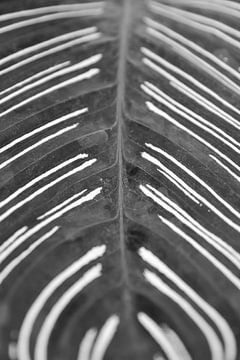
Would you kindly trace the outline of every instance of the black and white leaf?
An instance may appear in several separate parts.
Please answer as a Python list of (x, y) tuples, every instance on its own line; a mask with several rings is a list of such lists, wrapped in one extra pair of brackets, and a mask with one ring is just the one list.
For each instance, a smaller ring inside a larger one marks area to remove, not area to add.
[(240, 102), (240, 3), (228, 0), (110, 0), (95, 2), (90, 1), (46, 0), (33, 1), (1, 0), (0, 5), (0, 296), (0, 359), (10, 360), (240, 360), (240, 255), (239, 251), (240, 215)]

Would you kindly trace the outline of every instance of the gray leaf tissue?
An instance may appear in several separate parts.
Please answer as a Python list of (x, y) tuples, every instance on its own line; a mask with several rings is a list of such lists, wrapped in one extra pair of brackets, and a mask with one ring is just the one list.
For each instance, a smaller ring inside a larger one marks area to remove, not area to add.
[(0, 360), (240, 360), (240, 0), (0, 0)]

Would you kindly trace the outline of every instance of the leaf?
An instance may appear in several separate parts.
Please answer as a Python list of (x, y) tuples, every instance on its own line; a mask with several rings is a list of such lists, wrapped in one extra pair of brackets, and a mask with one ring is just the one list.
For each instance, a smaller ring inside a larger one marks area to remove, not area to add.
[(0, 219), (0, 359), (35, 360), (116, 360), (192, 360), (239, 360), (240, 326), (239, 234), (240, 230), (239, 153), (240, 32), (239, 28), (240, 6), (236, 1), (220, 0), (168, 0), (155, 1), (133, 0), (89, 2), (60, 0), (34, 2), (28, 1), (3, 1), (0, 5)]

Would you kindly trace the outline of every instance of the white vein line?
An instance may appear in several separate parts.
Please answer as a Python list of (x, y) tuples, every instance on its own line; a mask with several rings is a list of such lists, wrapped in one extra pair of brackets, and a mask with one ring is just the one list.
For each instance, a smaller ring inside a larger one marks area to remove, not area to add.
[[(210, 17), (205, 16), (188, 11), (175, 7), (173, 11), (177, 14), (181, 14), (185, 16), (189, 16), (190, 19), (194, 19), (195, 22), (201, 22), (205, 24), (211, 25), (216, 28), (220, 29), (238, 38), (240, 38), (240, 32), (236, 29), (230, 26), (229, 26), (222, 22), (216, 20)], [(152, 2), (151, 2), (154, 6), (158, 6), (161, 4), (155, 5), (158, 3)], [(164, 7), (168, 8), (170, 11), (170, 6), (164, 5)], [(173, 9), (172, 6), (171, 9)]]
[(77, 360), (90, 360), (91, 351), (97, 334), (97, 330), (96, 328), (92, 328), (88, 330), (84, 336), (80, 344)]
[(5, 21), (15, 19), (21, 17), (25, 17), (38, 15), (46, 13), (55, 12), (69, 11), (76, 10), (83, 10), (91, 8), (95, 9), (104, 5), (104, 2), (90, 2), (92, 3), (87, 2), (89, 3), (77, 4), (73, 4), (59, 5), (43, 7), (37, 8), (27, 9), (9, 13), (3, 14), (0, 15), (0, 21)]
[[(155, 13), (160, 14), (184, 24), (186, 26), (190, 26), (204, 32), (211, 33), (223, 40), (239, 49), (240, 47), (240, 42), (228, 35), (223, 32), (225, 31), (230, 33), (234, 36), (240, 37), (240, 32), (218, 21), (187, 11), (162, 4), (157, 4), (151, 1), (150, 6), (151, 10)], [(220, 60), (215, 56), (210, 53), (199, 46), (194, 44), (192, 46), (211, 60), (221, 66), (232, 74), (238, 78), (240, 78), (240, 74), (235, 70), (231, 67), (227, 65)], [(188, 20), (186, 21), (186, 16)]]
[(193, 100), (197, 103), (204, 107), (210, 112), (224, 119), (224, 115), (225, 117), (225, 121), (229, 123), (233, 126), (239, 130), (240, 128), (240, 123), (229, 115), (225, 113), (222, 109), (220, 109), (203, 97), (190, 88), (184, 85), (174, 81), (170, 81), (170, 85), (175, 88), (179, 91)]
[(47, 177), (51, 175), (74, 162), (81, 159), (85, 159), (89, 156), (85, 153), (81, 153), (65, 161), (54, 167), (42, 174), (38, 176), (32, 180), (27, 182), (24, 186), (20, 188), (6, 198), (0, 202), (0, 209), (18, 196), (26, 190), (34, 185), (39, 183), (42, 180)]
[(183, 184), (186, 184), (181, 180), (176, 179), (175, 180), (176, 176), (173, 177), (164, 171), (162, 171), (158, 169), (158, 171), (162, 174), (171, 182), (177, 187), (187, 196), (193, 201), (198, 204), (200, 204), (200, 202), (193, 196), (192, 196), (190, 192), (188, 192), (186, 188)]
[(171, 343), (168, 339), (159, 325), (145, 313), (141, 312), (142, 313), (138, 313), (138, 320), (151, 336), (164, 352), (169, 360), (181, 360), (180, 356), (179, 355), (175, 350)]
[[(159, 114), (163, 115), (165, 119), (175, 124), (180, 124), (178, 125), (180, 126), (176, 125), (182, 129), (183, 129), (201, 142), (205, 145), (210, 148), (239, 171), (240, 171), (240, 167), (232, 160), (230, 158), (220, 151), (214, 146), (201, 137), (194, 133), (194, 132), (183, 125), (177, 122), (170, 116), (161, 110), (160, 109)], [(208, 129), (204, 126), (198, 123), (194, 119), (190, 117), (182, 111), (177, 108), (173, 105), (169, 104), (169, 102), (155, 93), (155, 92), (151, 90), (146, 87), (143, 87), (144, 92), (145, 92), (150, 96), (160, 103), (166, 106), (173, 111), (178, 114), (185, 118), (187, 120), (193, 123), (208, 132), (212, 134), (217, 138), (220, 138), (222, 142), (226, 143), (226, 141), (222, 138), (215, 134), (209, 129)], [(231, 149), (238, 153), (238, 155), (240, 151), (234, 146), (229, 143), (227, 145), (231, 147)], [(151, 108), (153, 112), (157, 113), (157, 108), (153, 105)], [(239, 177), (235, 175), (235, 178), (239, 181), (240, 181)], [(149, 101), (148, 104), (150, 104)]]
[(163, 118), (187, 133), (203, 144), (207, 147), (212, 150), (237, 170), (240, 171), (240, 166), (238, 165), (227, 156), (220, 151), (214, 146), (198, 135), (194, 132), (183, 125), (170, 116), (165, 112), (161, 110), (153, 104), (147, 100), (146, 104), (149, 110), (160, 116), (164, 117)]
[(204, 239), (204, 240), (210, 244), (221, 253), (239, 269), (240, 269), (240, 254), (227, 243), (217, 236), (209, 231), (205, 228), (193, 218), (185, 211), (174, 202), (151, 186), (147, 184), (147, 188), (151, 190), (150, 192), (146, 191), (146, 187), (144, 190), (146, 195), (150, 196), (151, 192), (158, 196), (156, 197), (152, 197), (152, 199), (169, 212), (189, 228)]
[(94, 247), (65, 269), (60, 273), (58, 274), (43, 288), (26, 313), (19, 332), (18, 342), (17, 347), (17, 351), (19, 360), (32, 360), (30, 354), (30, 339), (35, 322), (42, 309), (48, 300), (54, 293), (64, 282), (75, 274), (86, 265), (100, 257), (105, 253), (106, 249), (105, 244), (100, 246), (96, 246)]
[(202, 8), (206, 11), (208, 9), (215, 10), (213, 11), (219, 12), (225, 15), (227, 14), (232, 16), (239, 17), (240, 17), (239, 6), (240, 5), (234, 2), (230, 1), (213, 0), (212, 2), (215, 2), (215, 4), (208, 1), (201, 0), (201, 1), (195, 0), (197, 1), (183, 0), (179, 0), (175, 3), (180, 4), (184, 4), (188, 6)]
[(33, 80), (43, 77), (43, 76), (53, 72), (62, 68), (70, 64), (70, 61), (65, 61), (67, 62), (64, 62), (48, 68), (33, 75), (27, 78), (22, 81), (18, 82), (13, 85), (9, 87), (4, 89), (5, 90), (0, 91), (0, 96), (4, 95), (4, 94), (9, 92), (15, 89), (20, 88), (24, 85), (29, 83)]
[(105, 323), (99, 332), (92, 351), (91, 360), (103, 360), (108, 347), (112, 340), (117, 330), (117, 328), (119, 324), (119, 317), (116, 315), (111, 315)]
[(83, 274), (81, 278), (74, 283), (69, 289), (67, 289), (57, 302), (54, 305), (46, 317), (44, 322), (39, 332), (36, 343), (35, 347), (34, 360), (48, 360), (48, 347), (50, 339), (51, 334), (61, 314), (73, 299), (73, 298), (81, 293), (83, 289), (89, 285), (92, 282), (101, 276), (102, 266), (101, 264), (97, 264)]
[[(167, 220), (163, 217), (159, 215), (158, 216), (162, 222), (169, 226), (169, 227), (179, 235), (185, 240), (188, 242), (198, 251), (212, 263), (218, 270), (222, 272), (227, 279), (235, 286), (240, 290), (240, 281), (239, 277), (238, 277), (222, 263), (218, 260), (203, 247), (177, 227), (174, 224)], [(163, 206), (164, 209), (171, 213), (173, 213), (173, 209), (168, 205), (162, 201), (152, 192), (147, 188), (144, 186), (140, 185), (140, 189), (145, 195), (149, 197), (158, 204), (158, 205)], [(175, 217), (177, 213), (178, 212), (174, 212)], [(182, 218), (183, 220), (184, 222), (184, 218)]]
[(74, 84), (81, 81), (86, 80), (91, 78), (99, 73), (99, 69), (95, 68), (93, 68), (85, 72), (74, 77), (64, 81), (57, 84), (26, 99), (15, 105), (0, 113), (0, 117), (2, 117), (18, 109), (23, 106), (28, 104), (35, 100), (36, 100), (48, 94), (63, 88)]
[(160, 355), (156, 354), (155, 354), (153, 358), (153, 360), (166, 360), (166, 358)]
[(89, 108), (82, 108), (84, 109), (77, 110), (54, 120), (39, 127), (30, 132), (26, 133), (18, 138), (5, 145), (0, 148), (0, 154), (3, 153), (21, 142), (49, 128), (59, 124), (73, 118), (81, 115), (87, 112)]
[(209, 153), (209, 157), (210, 157), (216, 162), (224, 169), (239, 182), (240, 182), (240, 177), (238, 176), (225, 165), (218, 159), (214, 156), (210, 154)]
[(14, 342), (9, 342), (8, 347), (8, 355), (10, 360), (17, 360), (17, 356), (16, 343)]
[(162, 329), (169, 340), (173, 345), (176, 350), (177, 353), (180, 354), (180, 358), (184, 360), (192, 360), (192, 358), (189, 353), (183, 342), (176, 332), (174, 331), (165, 324), (162, 327)]
[(39, 220), (41, 220), (47, 217), (57, 211), (61, 209), (71, 202), (73, 200), (77, 198), (88, 190), (85, 189), (80, 192), (74, 195), (66, 200), (45, 213), (37, 218)]
[(43, 78), (32, 83), (22, 87), (18, 90), (8, 95), (1, 99), (0, 100), (0, 105), (1, 105), (24, 93), (28, 91), (59, 77), (64, 76), (66, 75), (92, 65), (96, 63), (102, 58), (102, 54), (97, 54), (82, 61), (78, 63), (57, 71), (47, 76), (43, 77)]
[(187, 185), (184, 184), (187, 184), (174, 175), (174, 177), (170, 175), (171, 171), (166, 172), (158, 169), (159, 172), (177, 187), (187, 196), (193, 201), (198, 204), (200, 204), (200, 202), (193, 196), (191, 194), (187, 189)]
[[(213, 97), (231, 110), (235, 112), (240, 115), (240, 110), (227, 101), (209, 88), (192, 76), (179, 68), (170, 63), (166, 60), (161, 57), (150, 50), (146, 48), (142, 47), (141, 50), (143, 54), (154, 60), (172, 71), (177, 74), (184, 78), (209, 95)], [(208, 104), (215, 109), (221, 113), (223, 113), (222, 117), (224, 121), (226, 117), (230, 117), (233, 123), (233, 126), (238, 124), (238, 121), (230, 116), (228, 113), (226, 113), (215, 105), (206, 99), (201, 97)], [(170, 77), (167, 78), (174, 80), (174, 82), (179, 82), (179, 84), (184, 84), (171, 75), (165, 72), (166, 75)], [(161, 69), (155, 65), (154, 69), (157, 71)], [(199, 97), (201, 96), (196, 93)], [(191, 88), (186, 87), (189, 89)]]
[[(168, 28), (160, 24), (156, 23), (156, 27), (161, 27), (162, 31), (164, 31), (167, 35), (160, 32), (149, 26), (147, 27), (146, 31), (151, 35), (156, 38), (161, 40), (168, 44), (171, 44), (175, 51), (180, 55), (187, 59), (196, 66), (199, 67), (206, 72), (236, 93), (238, 96), (240, 92), (240, 87), (233, 81), (228, 77), (204, 60), (181, 44), (169, 37), (169, 32), (176, 40), (180, 35), (174, 32)], [(148, 19), (147, 22), (152, 24), (152, 20)]]
[(64, 128), (40, 140), (34, 144), (20, 152), (15, 155), (11, 157), (7, 160), (0, 164), (0, 170), (7, 166), (14, 161), (15, 161), (29, 152), (45, 143), (74, 129), (80, 124), (76, 123), (72, 125)]
[[(6, 74), (23, 66), (43, 58), (57, 53), (83, 43), (93, 41), (99, 39), (101, 35), (100, 33), (93, 33), (88, 35), (77, 38), (49, 49), (39, 53), (35, 54), (16, 63), (7, 67), (2, 70), (0, 70), (0, 76)], [(22, 54), (14, 56), (16, 54), (12, 54), (12, 56), (17, 57), (16, 58), (20, 56), (25, 55), (24, 52), (27, 53), (31, 51), (37, 51), (39, 47), (44, 47), (48, 45), (51, 45), (49, 40), (42, 43), (32, 46), (32, 47), (21, 50)], [(63, 42), (64, 38), (63, 37), (68, 35), (67, 33), (66, 35), (60, 36), (56, 38), (52, 39), (51, 39), (53, 44), (54, 43), (58, 41), (60, 41), (61, 37)], [(45, 44), (44, 46), (42, 45)]]
[[(180, 103), (176, 101), (165, 93), (152, 84), (145, 81), (145, 85), (141, 85), (141, 87), (145, 93), (155, 98), (156, 100), (165, 105), (195, 125), (199, 127), (213, 136), (218, 139), (232, 149), (236, 153), (240, 154), (240, 143), (238, 142), (218, 127), (208, 121), (204, 118)], [(237, 147), (231, 143), (235, 143), (238, 147)], [(202, 123), (206, 125), (202, 125)], [(208, 128), (214, 129), (212, 130)], [(222, 136), (218, 135), (221, 134)]]
[[(212, 6), (215, 2), (217, 6), (221, 5), (226, 6), (229, 8), (238, 9), (240, 12), (240, 6), (236, 1), (224, 0), (212, 0), (211, 3)], [(202, 4), (207, 3), (209, 6), (209, 4), (208, 0), (203, 0), (197, 1), (199, 0), (195, 0), (189, 4), (191, 4), (191, 6), (195, 4)], [(180, 3), (179, 2), (183, 3), (184, 1), (184, 0), (179, 0), (176, 2)], [(185, 1), (185, 2), (189, 3), (189, 0)]]
[(25, 20), (1, 27), (0, 28), (0, 34), (1, 34), (15, 30), (21, 29), (21, 28), (53, 21), (72, 18), (78, 17), (95, 15), (99, 15), (102, 13), (102, 9), (98, 8), (100, 9), (95, 9), (77, 10), (73, 11), (61, 12), (53, 14), (49, 14), (38, 17), (36, 17), (32, 19)]
[[(143, 158), (151, 162), (157, 166), (165, 171), (168, 175), (176, 180), (192, 195), (196, 198), (202, 203), (204, 204), (210, 209), (226, 223), (237, 231), (240, 232), (240, 226), (232, 221), (231, 219), (226, 216), (214, 206), (206, 199), (203, 197), (197, 192), (189, 186), (164, 165), (158, 160), (149, 154), (145, 152), (142, 152), (141, 155)], [(159, 169), (157, 171), (161, 172)]]
[[(205, 50), (186, 38), (171, 30), (163, 26), (164, 29), (171, 33), (173, 37), (177, 38), (184, 43), (186, 43), (191, 47), (195, 49), (195, 50), (205, 54), (205, 56), (210, 58), (211, 60), (216, 62), (221, 66), (226, 67), (226, 69), (230, 69), (238, 78), (240, 74), (226, 64), (227, 63), (223, 62), (220, 60), (215, 56)], [(152, 22), (152, 26), (153, 24), (156, 28), (160, 27), (162, 30), (162, 26), (155, 22)], [(153, 20), (148, 19), (147, 21), (151, 22)]]
[(169, 286), (164, 282), (154, 273), (146, 269), (145, 268), (144, 273), (145, 278), (160, 292), (166, 295), (170, 299), (185, 312), (188, 317), (193, 321), (200, 330), (205, 338), (207, 342), (212, 356), (212, 360), (225, 360), (224, 357), (222, 344), (219, 338), (214, 330), (208, 323), (200, 314), (188, 301)]
[(222, 316), (219, 312), (206, 301), (191, 287), (185, 282), (171, 269), (155, 255), (149, 250), (143, 247), (139, 248), (139, 254), (143, 260), (156, 269), (162, 274), (172, 281), (175, 285), (189, 297), (216, 325), (222, 337), (224, 343), (226, 358), (225, 360), (235, 360), (237, 354), (237, 350), (236, 341), (234, 334), (226, 320)]
[(15, 233), (4, 242), (1, 244), (0, 249), (0, 254), (10, 245), (20, 236), (27, 231), (28, 228), (29, 227), (25, 226), (23, 227), (15, 232)]
[[(240, 77), (239, 73), (234, 69), (224, 62), (200, 46), (183, 36), (167, 27), (152, 20), (147, 17), (146, 23), (152, 27), (152, 28), (149, 28), (151, 34), (157, 37), (162, 37), (161, 33), (155, 32), (153, 28), (158, 29), (158, 30), (162, 31), (173, 38), (199, 53), (203, 56), (207, 58), (221, 67), (225, 70), (229, 72), (237, 78), (239, 79)], [(180, 53), (184, 53), (189, 57), (193, 57), (196, 61), (197, 56), (192, 53), (185, 47), (183, 45), (177, 44), (177, 47)], [(219, 73), (223, 80), (228, 83), (228, 82), (236, 87), (238, 87), (236, 83), (233, 82), (224, 75)], [(199, 61), (204, 65), (210, 69), (211, 65), (207, 63), (203, 60), (199, 58)], [(161, 13), (165, 13), (169, 14), (170, 13), (162, 8)], [(214, 68), (212, 68), (216, 76), (218, 71)], [(170, 43), (175, 40), (169, 39)], [(188, 18), (188, 25), (190, 22)], [(237, 41), (238, 45), (239, 47), (239, 43)], [(165, 38), (165, 35), (162, 36)], [(170, 16), (172, 15), (167, 15)]]
[(175, 225), (162, 216), (159, 216), (159, 217), (163, 223), (169, 227), (170, 229), (176, 233), (195, 248), (198, 252), (216, 267), (239, 291), (240, 289), (240, 283), (239, 278), (234, 275), (233, 274), (226, 266), (219, 261), (203, 247), (200, 245), (194, 240)]
[(220, 196), (205, 182), (200, 178), (197, 175), (176, 159), (165, 151), (149, 143), (145, 143), (146, 146), (156, 152), (157, 152), (172, 162), (191, 177), (202, 186), (214, 197), (223, 205), (233, 214), (238, 218), (240, 219), (240, 213), (235, 209), (226, 201)]
[(23, 251), (5, 266), (3, 270), (0, 273), (0, 286), (3, 282), (19, 264), (37, 248), (44, 242), (52, 236), (59, 228), (59, 226), (55, 226), (55, 227), (35, 241), (27, 249)]
[(102, 189), (103, 188), (99, 187), (89, 193), (81, 198), (72, 203), (66, 207), (60, 210), (51, 216), (36, 225), (32, 228), (28, 230), (22, 235), (15, 240), (1, 255), (0, 253), (0, 263), (7, 257), (18, 247), (22, 244), (39, 231), (48, 225), (52, 222), (61, 217), (68, 212), (78, 207), (84, 203), (92, 200), (98, 195), (101, 193)]
[(59, 42), (67, 41), (67, 40), (80, 37), (84, 37), (84, 35), (90, 35), (97, 32), (97, 29), (94, 25), (93, 27), (89, 27), (78, 30), (60, 35), (58, 36), (30, 46), (17, 51), (16, 52), (9, 55), (0, 59), (0, 64), (1, 66), (6, 63), (17, 59), (20, 57), (25, 56), (32, 52), (37, 51), (44, 48), (55, 44)]
[(31, 194), (21, 201), (20, 201), (10, 208), (3, 213), (0, 217), (0, 222), (4, 221), (4, 220), (16, 211), (26, 204), (34, 199), (41, 194), (57, 184), (58, 183), (75, 174), (87, 168), (88, 167), (93, 165), (97, 160), (98, 159), (93, 159), (89, 160), (84, 162), (84, 163), (68, 172), (42, 187)]
[(202, 106), (206, 108), (209, 112), (211, 112), (230, 124), (234, 127), (238, 129), (240, 129), (240, 124), (236, 119), (232, 117), (227, 113), (203, 97), (195, 91), (190, 88), (176, 78), (169, 74), (169, 73), (152, 62), (151, 60), (144, 58), (143, 63), (169, 80), (170, 85), (186, 95)]

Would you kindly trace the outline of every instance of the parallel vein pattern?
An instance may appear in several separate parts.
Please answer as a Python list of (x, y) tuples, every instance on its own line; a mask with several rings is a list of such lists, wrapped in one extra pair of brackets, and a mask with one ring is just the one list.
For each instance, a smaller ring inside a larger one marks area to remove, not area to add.
[(37, 4), (5, 0), (0, 3), (0, 318), (0, 358), (4, 360), (151, 360), (238, 360), (240, 355), (240, 248), (239, 244), (240, 222), (240, 108), (238, 99), (240, 91), (240, 5), (234, 0), (134, 0), (78, 1), (42, 0)]

